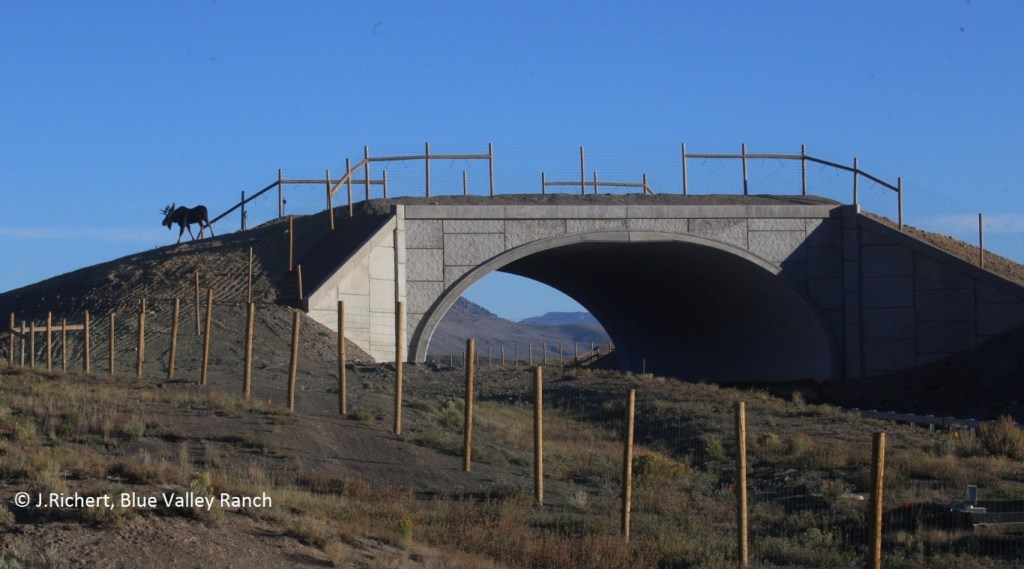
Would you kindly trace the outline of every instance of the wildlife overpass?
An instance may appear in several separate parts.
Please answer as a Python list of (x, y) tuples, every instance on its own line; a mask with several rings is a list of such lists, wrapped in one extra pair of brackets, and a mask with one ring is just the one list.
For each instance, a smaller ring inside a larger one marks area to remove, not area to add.
[(514, 195), (463, 202), (416, 198), (392, 205), (387, 221), (305, 296), (304, 307), (311, 317), (335, 329), (338, 300), (346, 301), (346, 335), (379, 360), (393, 360), (396, 301), (405, 302), (406, 315), (402, 341), (409, 361), (424, 361), (433, 332), (456, 299), (473, 284), (495, 270), (515, 274), (550, 285), (578, 301), (599, 320), (613, 340), (621, 367), (692, 379), (755, 381), (847, 378), (876, 375), (932, 362), (967, 349), (1024, 322), (1024, 287), (953, 256), (860, 212), (858, 207), (813, 197), (733, 196), (718, 202), (711, 196), (639, 196), (635, 201), (612, 195), (556, 200), (549, 196), (520, 200)]

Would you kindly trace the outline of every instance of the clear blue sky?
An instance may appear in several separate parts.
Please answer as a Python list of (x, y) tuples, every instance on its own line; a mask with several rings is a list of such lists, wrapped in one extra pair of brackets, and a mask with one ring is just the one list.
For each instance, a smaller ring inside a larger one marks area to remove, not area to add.
[[(1011, 1), (701, 2), (262, 2), (256, 1), (36, 2), (0, 1), (0, 100), (1, 292), (122, 255), (174, 242), (175, 236), (160, 226), (159, 208), (169, 203), (205, 203), (218, 212), (274, 179), (278, 167), (300, 176), (342, 170), (345, 158), (360, 159), (363, 147), (417, 149), (427, 140), (439, 151), (479, 151), (492, 141), (498, 153), (510, 148), (537, 153), (551, 145), (600, 147), (604, 145), (677, 148), (684, 141), (692, 151), (736, 151), (743, 141), (755, 152), (794, 152), (804, 143), (815, 156), (846, 162), (858, 155), (863, 169), (892, 181), (899, 175), (919, 198), (918, 216), (956, 224), (981, 211), (1007, 240), (1002, 252), (1023, 261), (1024, 197), (1019, 165), (1024, 155), (1024, 3)], [(521, 301), (506, 292), (490, 303), (491, 310), (511, 316)], [(539, 173), (524, 162), (524, 179), (534, 180)], [(557, 301), (529, 313), (567, 306)]]

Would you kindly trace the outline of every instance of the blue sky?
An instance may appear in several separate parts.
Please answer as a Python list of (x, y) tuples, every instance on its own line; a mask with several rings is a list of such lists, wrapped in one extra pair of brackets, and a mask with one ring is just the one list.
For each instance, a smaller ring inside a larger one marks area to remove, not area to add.
[[(550, 148), (631, 148), (636, 162), (686, 142), (692, 152), (738, 151), (741, 141), (756, 152), (797, 152), (802, 143), (816, 156), (848, 163), (856, 155), (863, 169), (890, 181), (902, 175), (908, 191), (908, 222), (969, 234), (973, 216), (984, 211), (993, 234), (985, 240), (1005, 255), (1024, 261), (1024, 196), (1018, 165), (1024, 153), (1024, 4), (1010, 1), (552, 2), (31, 2), (4, 0), (0, 5), (5, 31), (0, 37), (0, 194), (2, 198), (0, 292), (88, 265), (173, 242), (175, 236), (160, 226), (158, 209), (169, 203), (204, 203), (218, 213), (274, 179), (278, 167), (295, 176), (322, 176), (326, 168), (340, 173), (345, 158), (361, 159), (362, 148), (420, 150), (427, 140), (437, 152), (478, 152), (493, 142), (504, 172), (522, 170), (522, 178), (507, 173), (498, 192), (536, 191), (521, 181), (540, 177), (535, 161)], [(569, 307), (559, 299), (516, 313), (523, 303), (502, 280), (469, 293), (500, 314), (516, 317)], [(317, 200), (295, 193), (293, 207), (315, 207)], [(433, 165), (439, 179), (463, 165)], [(253, 214), (274, 215), (266, 203)]]

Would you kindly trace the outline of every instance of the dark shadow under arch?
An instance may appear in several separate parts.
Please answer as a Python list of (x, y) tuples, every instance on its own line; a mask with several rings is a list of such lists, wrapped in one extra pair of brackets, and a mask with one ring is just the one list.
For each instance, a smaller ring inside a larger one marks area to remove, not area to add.
[(554, 287), (578, 301), (595, 315), (615, 342), (620, 368), (698, 380), (733, 381), (766, 381), (835, 378), (838, 367), (835, 344), (815, 307), (791, 284), (780, 268), (740, 249), (716, 241), (681, 235), (654, 233), (618, 232), (569, 236), (534, 242), (503, 253), (466, 274), (443, 294), (414, 333), (414, 358), (423, 359), (432, 333), (449, 307), (470, 285), (494, 270), (520, 275)]

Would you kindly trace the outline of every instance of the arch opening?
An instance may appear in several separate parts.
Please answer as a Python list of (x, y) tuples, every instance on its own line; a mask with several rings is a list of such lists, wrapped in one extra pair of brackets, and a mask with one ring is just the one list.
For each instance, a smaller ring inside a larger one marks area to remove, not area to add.
[[(620, 369), (696, 380), (755, 382), (835, 378), (835, 345), (817, 310), (772, 266), (746, 253), (722, 244), (678, 235), (636, 240), (611, 235), (607, 240), (591, 236), (586, 240), (535, 243), (506, 252), (470, 272), (434, 306), (443, 312), (467, 287), (487, 273), (497, 270), (536, 280), (569, 295), (594, 315), (614, 342)], [(425, 319), (420, 341), (423, 354), (430, 335), (441, 316)]]

